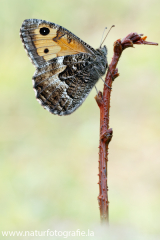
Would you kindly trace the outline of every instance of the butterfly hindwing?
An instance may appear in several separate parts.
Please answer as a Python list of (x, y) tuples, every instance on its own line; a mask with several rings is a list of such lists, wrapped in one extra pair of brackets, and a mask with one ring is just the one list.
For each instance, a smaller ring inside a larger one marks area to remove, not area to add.
[(74, 56), (74, 60), (72, 56), (65, 56), (59, 57), (50, 61), (50, 63), (45, 66), (38, 68), (33, 78), (34, 85), (33, 86), (35, 90), (37, 98), (43, 107), (55, 114), (62, 115), (66, 115), (71, 113), (80, 106), (91, 90), (97, 80), (98, 76), (96, 71), (92, 69), (93, 67), (92, 63), (95, 60), (89, 57), (87, 58), (87, 54), (80, 53)]

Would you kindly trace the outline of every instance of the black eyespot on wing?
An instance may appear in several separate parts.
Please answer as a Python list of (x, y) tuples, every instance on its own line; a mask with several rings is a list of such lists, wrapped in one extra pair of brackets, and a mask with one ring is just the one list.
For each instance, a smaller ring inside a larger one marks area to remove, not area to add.
[(44, 28), (40, 28), (40, 34), (43, 35), (48, 35), (50, 32), (49, 28), (43, 27)]
[(49, 51), (50, 50), (46, 48), (45, 50), (44, 48), (44, 53), (48, 53)]

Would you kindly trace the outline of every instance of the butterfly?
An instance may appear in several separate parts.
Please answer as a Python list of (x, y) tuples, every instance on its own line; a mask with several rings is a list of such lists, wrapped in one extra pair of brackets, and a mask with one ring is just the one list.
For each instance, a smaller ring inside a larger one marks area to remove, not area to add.
[(68, 115), (75, 111), (84, 101), (101, 76), (104, 75), (108, 66), (107, 59), (107, 50), (106, 46), (95, 49), (89, 45), (65, 28), (54, 23), (43, 20), (33, 19), (26, 19), (22, 24), (20, 31), (20, 36), (25, 49), (34, 66), (36, 67), (36, 71), (32, 79), (36, 97), (40, 104), (51, 113), (59, 115)]

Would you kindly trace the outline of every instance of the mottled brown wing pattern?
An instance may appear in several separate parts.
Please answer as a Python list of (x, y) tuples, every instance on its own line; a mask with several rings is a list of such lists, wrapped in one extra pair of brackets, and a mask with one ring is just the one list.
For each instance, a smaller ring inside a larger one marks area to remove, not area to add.
[(37, 99), (43, 107), (51, 112), (51, 113), (61, 115), (68, 115), (77, 109), (83, 102), (97, 81), (99, 77), (105, 73), (107, 61), (106, 56), (107, 52), (106, 48), (98, 49), (96, 50), (91, 47), (66, 29), (58, 25), (43, 20), (29, 19), (23, 22), (20, 32), (23, 44), (31, 60), (36, 67), (36, 71), (33, 77), (33, 85)]

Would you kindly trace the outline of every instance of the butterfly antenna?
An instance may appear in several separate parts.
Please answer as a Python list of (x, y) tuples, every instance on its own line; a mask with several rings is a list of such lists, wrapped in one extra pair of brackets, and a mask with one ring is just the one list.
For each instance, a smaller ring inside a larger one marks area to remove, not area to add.
[(107, 33), (103, 41), (101, 42), (100, 47), (101, 47), (109, 33), (113, 26), (114, 27), (116, 26), (114, 25), (113, 24)]
[(107, 28), (108, 27), (105, 27), (103, 32), (102, 37), (100, 44), (100, 46), (101, 46), (103, 38), (105, 31)]

